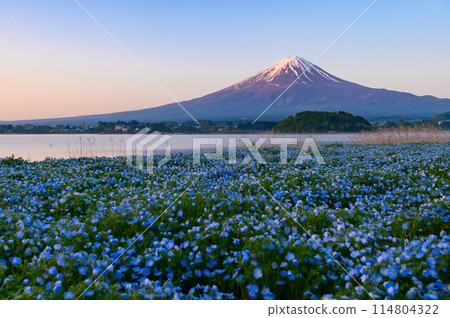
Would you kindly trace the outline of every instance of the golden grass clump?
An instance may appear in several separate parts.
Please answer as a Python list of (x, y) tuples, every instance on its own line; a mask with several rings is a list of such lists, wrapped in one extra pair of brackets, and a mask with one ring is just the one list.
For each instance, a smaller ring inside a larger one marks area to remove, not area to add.
[(446, 142), (450, 141), (450, 131), (444, 130), (440, 128), (429, 125), (416, 125), (413, 127), (406, 127), (404, 126), (396, 128), (386, 129), (381, 129), (374, 131), (366, 131), (356, 134), (352, 137), (352, 141), (358, 144), (399, 144), (406, 143), (429, 142)]

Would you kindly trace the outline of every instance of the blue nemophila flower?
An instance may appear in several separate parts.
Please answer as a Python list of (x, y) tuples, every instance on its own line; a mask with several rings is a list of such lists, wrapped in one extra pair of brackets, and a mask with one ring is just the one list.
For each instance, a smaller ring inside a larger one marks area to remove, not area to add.
[(162, 273), (159, 269), (155, 268), (154, 267), (153, 275), (156, 276), (160, 276)]
[(13, 275), (9, 275), (8, 277), (4, 279), (3, 284), (5, 284), (10, 281), (13, 280), (14, 276)]
[(87, 272), (87, 268), (83, 266), (82, 266), (78, 268), (79, 273), (83, 276), (86, 276)]
[[(383, 281), (383, 280), (382, 276), (379, 275), (375, 273), (371, 276), (370, 280), (375, 283), (378, 284)], [(386, 275), (384, 276), (388, 276), (388, 275), (386, 270)]]
[(417, 288), (415, 287), (411, 287), (413, 288), (410, 288), (406, 294), (408, 299), (410, 299), (410, 300), (415, 298), (415, 297), (418, 293)]
[(386, 291), (389, 296), (393, 296), (398, 292), (399, 284), (397, 283), (395, 284), (389, 281), (384, 283), (383, 286), (384, 287)]
[(236, 259), (234, 257), (230, 256), (228, 256), (226, 260), (225, 259), (224, 264), (230, 264), (236, 261)]
[(428, 264), (431, 266), (435, 266), (437, 263), (435, 258), (434, 257), (430, 257), (429, 259), (428, 257)]
[(58, 280), (59, 281), (56, 281), (54, 285), (53, 290), (56, 294), (60, 294), (59, 293), (62, 287), (62, 281)]
[(355, 286), (355, 290), (359, 296), (360, 296), (364, 294), (364, 288), (361, 286)]
[(260, 288), (256, 285), (252, 284), (248, 284), (246, 287), (248, 292), (249, 297), (252, 299), (256, 299), (258, 295), (259, 289)]
[(183, 243), (179, 246), (184, 249), (188, 247), (189, 245), (189, 241), (187, 241)]
[(64, 299), (66, 300), (70, 300), (74, 298), (75, 297), (74, 293), (69, 291), (69, 292), (64, 293)]
[(24, 235), (22, 231), (20, 231), (15, 234), (16, 238), (21, 239), (23, 239)]
[(439, 299), (438, 295), (437, 295), (433, 293), (425, 293), (423, 298), (426, 300), (439, 300)]
[(438, 257), (441, 252), (440, 251), (440, 250), (435, 248), (435, 249), (432, 250), (432, 254), (434, 257)]
[(384, 276), (391, 278), (389, 279), (395, 280), (397, 276), (397, 271), (395, 269), (391, 268), (384, 268), (379, 272)]
[(261, 291), (261, 295), (262, 295), (264, 300), (273, 300), (275, 299), (275, 295), (274, 294), (270, 292), (270, 288), (268, 287), (264, 287)]
[(259, 279), (263, 277), (262, 270), (259, 268), (255, 268), (253, 275), (256, 278), (254, 279)]
[(21, 265), (22, 261), (21, 258), (17, 257), (14, 257), (10, 258), (10, 260), (11, 264), (16, 265)]
[(55, 266), (52, 266), (48, 271), (49, 274), (53, 276), (55, 276), (59, 273), (58, 272)]
[(31, 294), (33, 290), (33, 288), (31, 287), (26, 287), (24, 290), (26, 294)]
[(295, 259), (295, 255), (293, 253), (289, 252), (288, 253), (286, 257), (286, 260), (289, 261), (289, 262), (294, 260)]
[(53, 282), (49, 282), (45, 285), (45, 289), (48, 293), (49, 292), (53, 289), (54, 285)]
[(431, 277), (437, 279), (439, 275), (436, 269), (437, 268), (430, 268), (429, 271)]
[(206, 277), (210, 277), (211, 276), (211, 272), (209, 270), (205, 269), (204, 271), (203, 269), (203, 275)]
[(413, 274), (409, 269), (405, 268), (404, 268), (400, 271), (400, 275), (403, 277), (407, 277), (405, 276)]
[(424, 252), (420, 251), (417, 253), (416, 253), (415, 257), (418, 259), (420, 259), (424, 257), (425, 256)]

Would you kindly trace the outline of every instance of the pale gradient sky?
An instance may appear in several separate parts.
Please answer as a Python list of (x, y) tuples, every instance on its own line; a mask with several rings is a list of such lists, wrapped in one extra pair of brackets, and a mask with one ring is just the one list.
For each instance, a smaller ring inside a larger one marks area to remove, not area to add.
[[(181, 101), (197, 97), (224, 88), (256, 73), (285, 57), (298, 55), (312, 62), (373, 0), (349, 1), (322, 0), (308, 1), (145, 1), (79, 0), (83, 5), (155, 76), (168, 91)], [(139, 109), (174, 102), (171, 98), (120, 49), (72, 0), (0, 0), (0, 120), (30, 119), (94, 114)], [(450, 0), (379, 0), (316, 64), (340, 78), (371, 87), (392, 89), (416, 94), (450, 98)]]

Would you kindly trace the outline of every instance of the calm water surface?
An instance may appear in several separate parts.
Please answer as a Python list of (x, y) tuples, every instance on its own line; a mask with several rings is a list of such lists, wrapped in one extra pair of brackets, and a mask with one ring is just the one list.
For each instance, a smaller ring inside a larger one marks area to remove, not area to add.
[[(103, 156), (111, 157), (126, 155), (126, 140), (133, 135), (86, 135), (88, 134), (76, 135), (48, 134), (46, 135), (0, 135), (0, 157), (7, 157), (12, 155), (30, 160), (42, 160), (48, 157), (59, 158), (67, 158)], [(338, 142), (341, 143), (352, 143), (355, 139), (355, 134), (327, 134), (305, 135), (247, 134), (237, 135), (171, 135), (172, 137), (167, 143), (171, 145), (173, 152), (188, 151), (192, 151), (193, 138), (223, 138), (224, 147), (227, 147), (229, 138), (237, 138), (237, 147), (244, 147), (240, 137), (247, 137), (254, 143), (258, 138), (281, 137), (297, 137), (300, 145), (306, 137), (313, 137), (318, 145)], [(161, 149), (166, 148), (162, 144)]]

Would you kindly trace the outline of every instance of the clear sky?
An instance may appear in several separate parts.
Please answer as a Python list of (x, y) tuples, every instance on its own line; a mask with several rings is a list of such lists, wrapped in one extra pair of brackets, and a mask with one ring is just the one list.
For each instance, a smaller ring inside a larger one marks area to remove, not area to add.
[[(256, 73), (285, 57), (298, 56), (313, 61), (373, 0), (227, 1), (79, 0), (160, 82), (171, 94), (181, 101), (197, 97), (224, 88)], [(120, 49), (72, 0), (0, 0), (0, 120), (30, 119), (92, 114), (139, 109), (174, 102), (171, 98)], [(416, 94), (450, 98), (450, 0), (379, 0), (316, 64), (336, 76), (368, 86), (410, 92)]]

